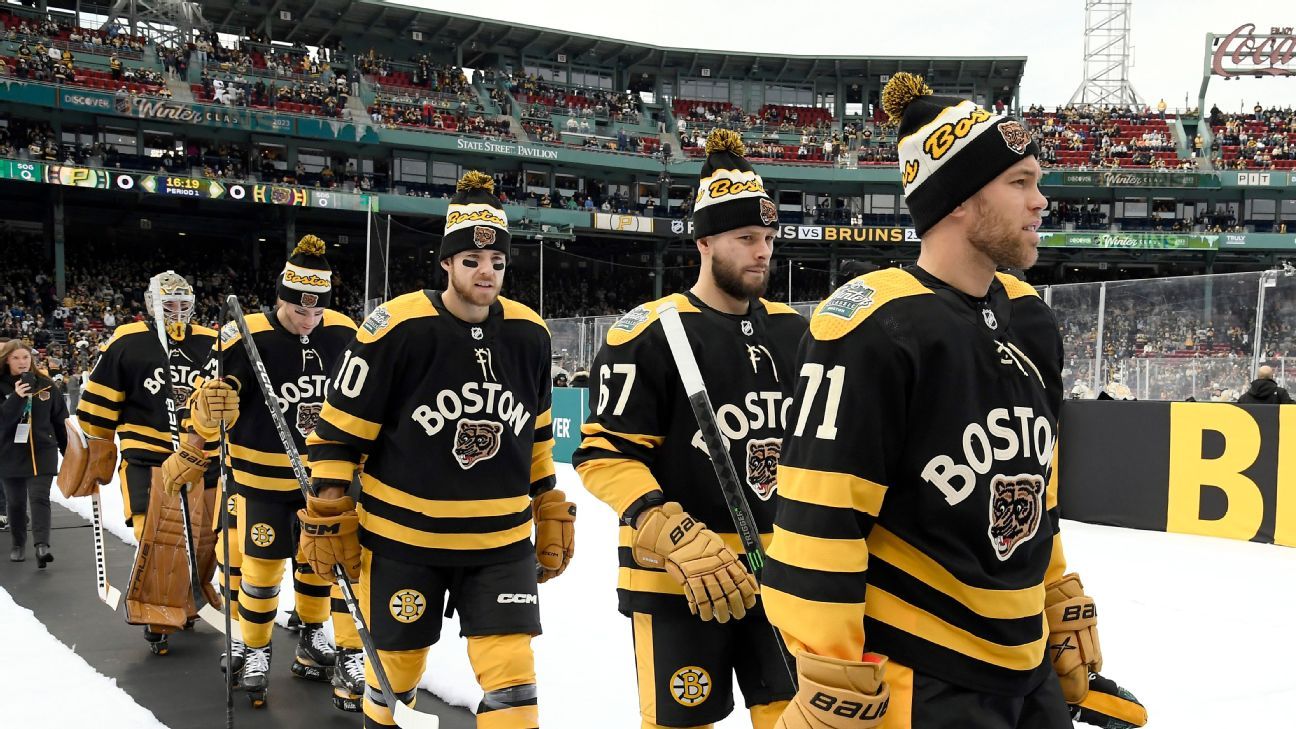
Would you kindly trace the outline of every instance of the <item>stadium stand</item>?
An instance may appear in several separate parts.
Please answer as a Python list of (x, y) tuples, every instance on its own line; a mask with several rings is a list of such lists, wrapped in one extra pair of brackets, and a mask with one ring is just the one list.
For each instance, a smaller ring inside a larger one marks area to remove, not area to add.
[(1296, 113), (1289, 109), (1265, 108), (1258, 103), (1250, 114), (1223, 114), (1217, 107), (1212, 109), (1209, 121), (1215, 140), (1214, 166), (1218, 169), (1267, 169), (1296, 170)]

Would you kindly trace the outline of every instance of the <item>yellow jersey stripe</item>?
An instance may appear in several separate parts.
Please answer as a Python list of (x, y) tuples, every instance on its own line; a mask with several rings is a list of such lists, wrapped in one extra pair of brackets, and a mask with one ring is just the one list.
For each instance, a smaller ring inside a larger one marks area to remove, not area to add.
[(683, 589), (679, 582), (665, 572), (659, 571), (637, 570), (621, 566), (618, 570), (617, 588), (637, 592), (647, 592), (661, 594), (684, 595)]
[(762, 584), (761, 599), (771, 622), (780, 627), (788, 647), (793, 652), (803, 648), (819, 655), (854, 661), (858, 661), (864, 650), (865, 638), (863, 623), (864, 605), (856, 603), (838, 603), (811, 601)]
[(339, 460), (323, 460), (310, 463), (309, 469), (313, 479), (332, 479), (350, 482), (357, 468), (357, 464)]
[[(262, 465), (287, 468), (291, 468), (291, 461), (286, 453), (265, 452), (230, 442), (229, 447), (229, 453), (231, 457)], [(307, 455), (302, 452), (301, 456), (304, 463), (308, 461)]]
[(1003, 645), (987, 640), (955, 626), (875, 586), (870, 584), (865, 611), (867, 616), (909, 634), (977, 660), (1014, 671), (1029, 671), (1038, 667), (1043, 658), (1047, 637), (1044, 615), (1040, 615), (1040, 636), (1037, 640), (1021, 645)]
[(462, 518), (508, 516), (530, 509), (531, 498), (527, 495), (504, 498), (460, 501), (428, 499), (413, 495), (385, 484), (368, 473), (361, 473), (361, 482), (364, 493), (380, 501), (433, 518)]
[(288, 491), (300, 491), (300, 484), (295, 477), (268, 477), (251, 474), (236, 468), (233, 470), (236, 483), (242, 486), (265, 491), (283, 492)]
[(525, 523), (503, 531), (465, 534), (433, 533), (407, 527), (367, 512), (361, 504), (357, 509), (361, 527), (379, 536), (418, 548), (468, 551), (493, 549), (513, 544), (530, 538), (532, 531), (532, 522), (528, 519)]
[(327, 402), (322, 410), (320, 418), (342, 431), (362, 440), (372, 441), (376, 439), (381, 429), (381, 424), (363, 419), (352, 415), (338, 408), (332, 402)]
[(120, 411), (99, 405), (83, 399), (78, 404), (78, 412), (84, 413), (101, 418), (111, 422), (116, 422), (120, 415)]
[(104, 428), (79, 419), (82, 430), (89, 436), (105, 440), (112, 440), (114, 437), (115, 430)]
[(975, 587), (962, 582), (937, 562), (880, 525), (875, 525), (868, 539), (868, 546), (874, 557), (895, 567), (926, 585), (946, 595), (985, 618), (1005, 620), (1027, 618), (1041, 614), (1043, 610), (1045, 590), (1043, 583), (1029, 588), (1013, 590), (1000, 590)]
[(831, 539), (804, 535), (783, 529), (776, 525), (769, 557), (790, 566), (824, 572), (847, 573), (859, 573), (868, 570), (869, 548), (864, 539)]
[(84, 392), (91, 393), (106, 400), (113, 402), (121, 402), (125, 400), (125, 392), (114, 389), (92, 379), (86, 382)]
[[(171, 442), (171, 433), (154, 429), (147, 426), (126, 423), (118, 425), (117, 430), (119, 434), (136, 434), (168, 443)], [(128, 435), (122, 435), (124, 440)]]
[(847, 508), (877, 516), (880, 510), (888, 487), (850, 474), (804, 469), (790, 466), (778, 465), (779, 493), (781, 497), (805, 503), (830, 507)]
[[(597, 437), (604, 434), (648, 448), (653, 448), (661, 446), (665, 440), (664, 436), (624, 433), (610, 430), (595, 421), (583, 425), (581, 429), (582, 436), (586, 436), (581, 445), (582, 448), (595, 447), (603, 447), (593, 444), (600, 442), (607, 442), (606, 438)], [(619, 452), (614, 446), (608, 449)]]
[(613, 508), (618, 517), (638, 499), (651, 492), (661, 490), (654, 476), (644, 463), (631, 459), (600, 458), (582, 463), (577, 470), (586, 488), (596, 497)]
[(548, 409), (536, 416), (535, 420), (534, 429), (537, 430), (552, 424), (552, 409)]

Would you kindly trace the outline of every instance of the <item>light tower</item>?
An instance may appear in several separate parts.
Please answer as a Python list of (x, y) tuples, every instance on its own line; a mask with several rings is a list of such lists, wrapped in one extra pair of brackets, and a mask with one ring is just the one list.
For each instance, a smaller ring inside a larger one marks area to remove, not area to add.
[(1085, 0), (1084, 79), (1071, 98), (1070, 103), (1080, 105), (1142, 105), (1142, 100), (1133, 87), (1129, 79), (1131, 53), (1130, 34), (1130, 11), (1133, 0)]
[(203, 18), (201, 4), (185, 0), (115, 0), (108, 14), (104, 29), (118, 19), (125, 20), (132, 34), (146, 36), (165, 46), (175, 47), (192, 39), (195, 30), (210, 28), (210, 24)]

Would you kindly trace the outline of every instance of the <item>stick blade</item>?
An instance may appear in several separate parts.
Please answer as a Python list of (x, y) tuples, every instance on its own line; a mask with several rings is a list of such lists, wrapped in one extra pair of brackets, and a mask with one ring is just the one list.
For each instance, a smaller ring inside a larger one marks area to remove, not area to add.
[(215, 609), (209, 603), (199, 610), (199, 617), (206, 623), (222, 635), (225, 633), (224, 618), (224, 613)]
[(397, 699), (393, 712), (393, 717), (397, 725), (402, 729), (439, 729), (439, 717), (433, 714), (419, 712)]
[(116, 611), (119, 605), (121, 597), (120, 591), (114, 586), (108, 585), (105, 590), (99, 591), (99, 599), (109, 606), (111, 610)]

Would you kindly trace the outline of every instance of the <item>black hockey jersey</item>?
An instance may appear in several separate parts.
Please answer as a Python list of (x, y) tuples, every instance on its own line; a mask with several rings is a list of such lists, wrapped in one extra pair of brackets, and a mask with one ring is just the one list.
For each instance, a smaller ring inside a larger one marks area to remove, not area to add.
[(531, 496), (554, 484), (549, 331), (541, 318), (525, 305), (500, 297), (482, 324), (463, 323), (445, 308), (439, 291), (419, 291), (400, 296), (375, 309), (361, 326), (339, 367), (316, 431), (309, 440), (313, 478), (350, 481), (359, 468), (362, 491), (358, 507), (361, 543), (376, 553), (407, 562), (447, 566), (492, 564), (522, 558), (532, 553)]
[[(246, 317), (247, 329), (253, 338), (298, 451), (306, 463), (306, 439), (316, 427), (335, 365), (354, 336), (356, 328), (351, 319), (336, 311), (326, 309), (321, 323), (306, 337), (289, 332), (274, 314), (256, 313)], [(280, 439), (236, 324), (230, 321), (221, 329), (219, 346), (211, 349), (205, 368), (205, 376), (216, 375), (216, 358), (223, 352), (222, 373), (240, 393), (239, 415), (228, 431), (229, 464), (240, 493), (274, 501), (302, 501), (300, 487)], [(218, 437), (219, 431), (208, 432), (195, 428), (208, 441)]]
[(173, 450), (165, 398), (165, 384), (172, 378), (179, 427), (184, 427), (187, 411), (184, 405), (190, 392), (202, 380), (202, 367), (216, 338), (216, 331), (205, 327), (189, 324), (183, 341), (170, 340), (170, 372), (165, 369), (165, 358), (153, 323), (140, 321), (119, 325), (107, 343), (101, 346), (101, 354), (86, 383), (76, 414), (84, 431), (91, 437), (110, 439), (117, 434), (123, 459), (134, 465), (158, 467)]
[[(743, 317), (713, 310), (690, 292), (647, 303), (625, 314), (611, 329), (591, 368), (594, 403), (573, 462), (587, 489), (622, 515), (636, 501), (657, 489), (720, 535), (738, 555), (744, 553), (656, 314), (658, 306), (670, 300), (676, 303), (736, 471), (750, 490), (746, 494), (764, 544), (768, 542), (772, 524), (780, 445), (795, 385), (795, 351), (808, 326), (806, 320), (786, 305), (760, 300)], [(639, 567), (631, 556), (633, 529), (622, 525), (619, 540), (618, 602), (622, 613), (686, 609), (681, 586), (664, 571)]]
[(784, 632), (789, 648), (856, 661), (866, 649), (956, 685), (999, 694), (1024, 694), (1052, 670), (1044, 656), (1048, 631), (1043, 613), (1046, 581), (1062, 577), (1056, 489), (1049, 481), (1060, 404), (1062, 345), (1053, 313), (1028, 284), (1000, 273), (983, 299), (968, 297), (918, 268), (876, 271), (847, 283), (816, 309), (799, 361), (796, 416), (789, 424), (779, 471), (780, 499), (762, 592), (769, 619)]

